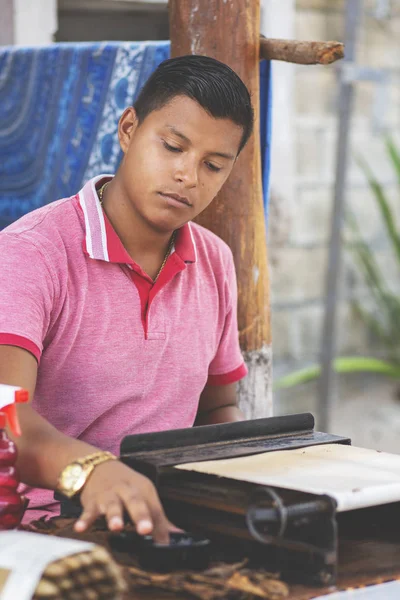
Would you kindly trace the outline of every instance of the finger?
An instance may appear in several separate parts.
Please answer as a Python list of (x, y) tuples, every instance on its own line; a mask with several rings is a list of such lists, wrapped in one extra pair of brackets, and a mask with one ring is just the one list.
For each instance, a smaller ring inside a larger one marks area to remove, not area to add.
[(76, 522), (74, 526), (75, 531), (80, 532), (87, 530), (90, 525), (96, 520), (100, 513), (95, 504), (94, 503), (85, 507), (79, 518)]
[(124, 528), (123, 511), (123, 506), (119, 498), (115, 497), (111, 501), (106, 502), (108, 503), (100, 506), (101, 512), (105, 515), (108, 527), (111, 531), (118, 531)]
[(175, 530), (170, 527), (174, 527), (168, 520), (166, 517), (157, 492), (155, 487), (151, 484), (150, 484), (147, 497), (150, 508), (153, 524), (153, 539), (159, 543), (169, 543), (169, 532)]
[(120, 496), (123, 501), (127, 511), (128, 511), (129, 515), (136, 527), (136, 531), (141, 535), (148, 535), (152, 533), (154, 526), (151, 511), (145, 499), (137, 494), (138, 493), (129, 486), (124, 486), (120, 491)]
[(153, 520), (153, 539), (158, 543), (164, 544), (168, 544), (170, 540), (170, 536), (169, 535), (173, 530), (170, 529), (169, 522), (166, 517), (160, 503), (159, 507), (155, 507), (152, 512)]

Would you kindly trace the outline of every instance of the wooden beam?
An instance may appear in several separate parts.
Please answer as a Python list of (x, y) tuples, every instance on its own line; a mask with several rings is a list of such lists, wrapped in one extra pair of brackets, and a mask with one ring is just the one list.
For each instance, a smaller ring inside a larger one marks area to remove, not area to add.
[(271, 391), (268, 376), (270, 372), (270, 307), (265, 222), (263, 204), (259, 134), (259, 55), (260, 5), (259, 0), (177, 0), (169, 0), (171, 49), (172, 56), (191, 54), (204, 54), (225, 62), (237, 72), (251, 92), (256, 116), (255, 133), (241, 154), (230, 177), (217, 197), (199, 217), (198, 222), (214, 232), (228, 243), (233, 252), (238, 280), (238, 314), (240, 341), (249, 368), (246, 389), (242, 388), (242, 405), (247, 405), (249, 416), (265, 416), (272, 411), (267, 398)]
[(283, 61), (299, 64), (308, 65), (318, 64), (327, 65), (344, 58), (344, 44), (334, 41), (322, 42), (289, 40), (266, 38), (260, 37), (260, 59), (265, 59)]

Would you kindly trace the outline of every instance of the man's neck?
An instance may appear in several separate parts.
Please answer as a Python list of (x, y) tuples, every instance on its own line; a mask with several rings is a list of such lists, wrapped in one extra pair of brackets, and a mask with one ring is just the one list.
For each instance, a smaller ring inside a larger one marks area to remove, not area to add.
[(104, 193), (102, 206), (110, 222), (131, 258), (154, 280), (164, 259), (171, 239), (172, 232), (162, 233), (155, 230), (135, 211), (133, 206), (124, 196), (124, 194), (119, 185), (118, 179), (114, 178), (108, 185)]

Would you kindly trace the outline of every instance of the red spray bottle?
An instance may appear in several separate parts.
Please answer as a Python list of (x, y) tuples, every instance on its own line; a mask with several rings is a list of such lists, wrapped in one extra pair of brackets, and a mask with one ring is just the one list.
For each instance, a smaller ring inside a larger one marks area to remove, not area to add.
[(17, 458), (17, 449), (13, 441), (9, 439), (5, 428), (7, 424), (15, 436), (21, 436), (21, 431), (17, 416), (16, 403), (28, 402), (28, 392), (18, 387), (0, 384), (0, 530), (12, 529), (17, 527), (20, 523), (23, 515), (24, 507), (24, 501), (17, 491), (20, 482), (18, 472), (15, 465)]

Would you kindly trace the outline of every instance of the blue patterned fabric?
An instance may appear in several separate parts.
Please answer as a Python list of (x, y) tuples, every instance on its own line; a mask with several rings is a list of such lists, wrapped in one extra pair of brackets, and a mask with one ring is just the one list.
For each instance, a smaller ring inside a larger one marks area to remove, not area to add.
[[(88, 179), (103, 172), (114, 173), (122, 157), (117, 138), (118, 120), (124, 108), (133, 103), (145, 81), (160, 62), (169, 57), (170, 43), (166, 42), (135, 42), (59, 44), (38, 48), (24, 48), (6, 47), (0, 48), (0, 229), (24, 214), (47, 203), (76, 193)], [(269, 165), (270, 65), (264, 61), (260, 66), (262, 79), (261, 137), (263, 152), (263, 181), (267, 208)]]

